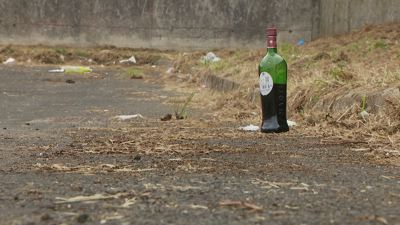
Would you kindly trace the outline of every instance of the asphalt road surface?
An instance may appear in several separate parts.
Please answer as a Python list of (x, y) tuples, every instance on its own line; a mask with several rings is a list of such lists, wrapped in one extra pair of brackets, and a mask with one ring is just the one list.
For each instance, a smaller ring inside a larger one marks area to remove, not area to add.
[[(162, 103), (177, 93), (163, 90), (162, 86), (123, 76), (116, 70), (100, 70), (95, 73), (79, 75), (47, 73), (53, 67), (27, 67), (2, 65), (0, 72), (0, 224), (400, 224), (400, 169), (385, 163), (385, 155), (372, 155), (374, 146), (366, 143), (351, 143), (340, 140), (295, 135), (290, 132), (281, 134), (264, 134), (239, 130), (240, 123), (215, 121), (201, 118), (206, 111), (194, 110), (191, 117), (185, 121), (181, 120), (159, 121), (162, 115), (173, 112), (173, 106)], [(116, 119), (116, 115), (143, 115), (126, 120)], [(66, 83), (71, 79), (76, 83)]]

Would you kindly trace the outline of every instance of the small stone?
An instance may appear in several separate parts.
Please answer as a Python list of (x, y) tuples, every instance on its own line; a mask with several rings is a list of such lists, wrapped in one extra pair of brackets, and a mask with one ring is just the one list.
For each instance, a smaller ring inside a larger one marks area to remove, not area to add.
[(134, 160), (141, 160), (142, 156), (140, 155), (138, 155), (134, 157)]
[(143, 79), (143, 76), (133, 74), (130, 78), (131, 79)]
[(171, 120), (172, 116), (171, 114), (168, 114), (164, 115), (162, 118), (161, 116), (161, 121), (167, 121)]
[(76, 221), (79, 223), (85, 223), (89, 217), (89, 215), (85, 213), (80, 215), (76, 218)]
[(75, 81), (69, 79), (65, 82), (68, 83), (75, 83)]
[(33, 222), (28, 222), (26, 223), (22, 224), (24, 225), (35, 225), (35, 223)]
[(47, 213), (45, 213), (40, 216), (40, 221), (44, 221), (51, 220), (52, 219), (50, 215)]

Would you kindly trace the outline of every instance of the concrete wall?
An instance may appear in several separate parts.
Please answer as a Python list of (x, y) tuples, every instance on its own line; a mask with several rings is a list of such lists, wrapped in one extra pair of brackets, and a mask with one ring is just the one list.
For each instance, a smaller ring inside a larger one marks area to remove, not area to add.
[(47, 45), (89, 46), (109, 44), (119, 47), (170, 49), (255, 48), (266, 48), (266, 27), (277, 27), (279, 32), (278, 41), (294, 43), (300, 40), (309, 41), (326, 35), (339, 34), (362, 28), (363, 23), (379, 23), (385, 21), (400, 21), (398, 0), (216, 0), (37, 0), (0, 0), (0, 45), (11, 43), (26, 45), (42, 44)]
[(319, 37), (337, 35), (341, 35), (356, 30), (362, 29), (364, 24), (370, 24), (374, 25), (386, 22), (400, 22), (400, 0), (321, 0), (320, 15), (321, 15), (320, 26), (319, 30), (316, 33), (315, 38)]

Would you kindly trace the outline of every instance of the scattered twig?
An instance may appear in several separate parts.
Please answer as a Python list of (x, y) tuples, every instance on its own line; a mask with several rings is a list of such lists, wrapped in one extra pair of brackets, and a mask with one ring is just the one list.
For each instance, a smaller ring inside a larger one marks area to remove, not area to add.
[(233, 206), (231, 205), (237, 206), (235, 205), (239, 206), (243, 206), (254, 210), (258, 210), (263, 211), (263, 208), (255, 205), (254, 204), (246, 203), (242, 201), (234, 201), (230, 202), (220, 202), (220, 205), (223, 206)]
[(347, 114), (348, 111), (353, 108), (354, 105), (353, 105), (347, 109), (344, 114), (341, 115), (338, 119), (337, 121), (336, 119), (336, 123), (339, 122), (340, 119), (346, 114)]
[(368, 142), (366, 141), (344, 141), (346, 142), (330, 143), (302, 143), (300, 144), (315, 145), (326, 145), (324, 146), (332, 145), (336, 145), (351, 144), (360, 144), (358, 143), (364, 144), (368, 144)]

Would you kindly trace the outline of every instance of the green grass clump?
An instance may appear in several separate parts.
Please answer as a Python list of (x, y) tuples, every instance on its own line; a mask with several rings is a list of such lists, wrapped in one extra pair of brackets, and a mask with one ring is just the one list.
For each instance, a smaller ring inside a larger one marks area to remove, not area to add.
[(75, 53), (80, 56), (85, 57), (89, 54), (85, 51), (80, 50), (76, 50)]
[(353, 45), (352, 43), (350, 49), (351, 47), (351, 51), (357, 52), (356, 51), (360, 50), (361, 46), (357, 43), (354, 43)]
[(374, 42), (373, 49), (380, 48), (386, 48), (388, 44), (386, 42), (382, 41), (377, 41), (375, 44)]
[(340, 65), (340, 70), (339, 70), (335, 67), (334, 69), (329, 71), (328, 73), (332, 74), (332, 75), (335, 80), (339, 80), (339, 78), (343, 73), (343, 68), (340, 64), (339, 67)]
[(130, 70), (126, 71), (125, 75), (128, 76), (134, 75), (138, 75), (142, 74), (142, 71), (139, 69), (131, 68)]
[(299, 49), (294, 46), (287, 43), (283, 43), (279, 46), (278, 50), (278, 54), (282, 56), (287, 62), (289, 62), (296, 59), (301, 52), (300, 49)]
[(54, 48), (54, 52), (55, 51), (60, 54), (65, 55), (66, 55), (67, 51), (65, 48), (60, 48), (62, 49), (58, 48)]
[(234, 58), (238, 58), (243, 52), (243, 50), (240, 50), (238, 51), (234, 54)]
[(221, 61), (217, 61), (219, 62), (216, 62), (212, 64), (211, 65), (211, 69), (214, 70), (224, 70), (229, 68), (233, 66), (232, 63), (225, 63)]

